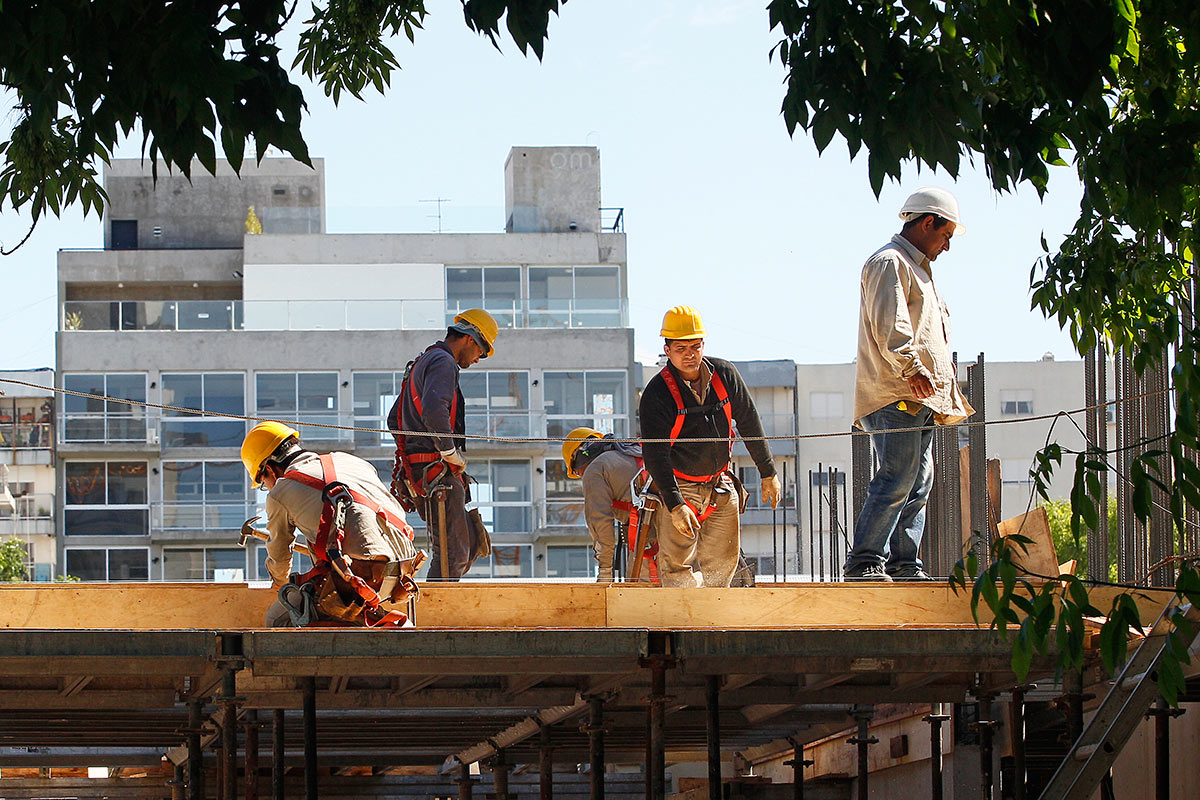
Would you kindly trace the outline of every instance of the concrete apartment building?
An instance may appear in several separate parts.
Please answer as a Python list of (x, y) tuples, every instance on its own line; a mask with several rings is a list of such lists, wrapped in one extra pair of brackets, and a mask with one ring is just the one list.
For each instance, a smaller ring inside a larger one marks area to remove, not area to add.
[(0, 377), (23, 383), (0, 382), (4, 395), (0, 400), (0, 542), (16, 537), (24, 544), (27, 580), (51, 581), (57, 573), (53, 510), (55, 506), (54, 427), (54, 372), (48, 369), (0, 372)]
[[(240, 523), (261, 510), (262, 494), (252, 491), (237, 453), (248, 422), (195, 415), (177, 408), (278, 419), (296, 423), (309, 447), (345, 450), (369, 459), (389, 482), (394, 444), (381, 430), (408, 361), (444, 334), (445, 326), (461, 308), (484, 306), (502, 326), (495, 355), (462, 373), (469, 433), (518, 438), (555, 437), (581, 424), (624, 435), (633, 432), (633, 333), (628, 324), (625, 234), (601, 225), (599, 152), (593, 147), (513, 148), (505, 165), (506, 219), (502, 234), (326, 234), (324, 167), (275, 158), (243, 167), (240, 179), (222, 162), (215, 178), (196, 168), (192, 181), (161, 174), (156, 186), (139, 160), (115, 160), (106, 172), (105, 250), (60, 252), (58, 269), (62, 315), (57, 345), (59, 375), (68, 389), (175, 407), (161, 409), (67, 397), (60, 412), (58, 486), (60, 561), (71, 574), (90, 580), (265, 580), (263, 548), (236, 545)], [(474, 568), (469, 577), (568, 577), (594, 574), (578, 483), (566, 480), (555, 443), (470, 442), (468, 452), (476, 499), (493, 534), (494, 555)], [(264, 232), (246, 234), (250, 206)]]

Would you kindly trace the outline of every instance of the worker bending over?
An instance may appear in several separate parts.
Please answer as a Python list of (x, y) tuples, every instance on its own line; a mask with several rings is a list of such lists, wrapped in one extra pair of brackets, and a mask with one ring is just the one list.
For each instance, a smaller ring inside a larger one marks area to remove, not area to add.
[[(280, 596), (267, 611), (265, 623), (269, 627), (300, 626), (333, 619), (369, 625), (405, 623), (404, 614), (378, 607), (380, 602), (403, 602), (416, 588), (411, 579), (421, 561), (403, 511), (380, 480), (373, 465), (344, 451), (321, 455), (301, 448), (297, 431), (280, 422), (262, 422), (253, 427), (242, 442), (241, 458), (255, 486), (268, 490), (265, 507), (268, 533), (266, 566), (275, 587), (281, 589)], [(296, 530), (303, 534), (313, 555), (314, 569), (303, 575), (289, 576)]]
[(590, 428), (580, 427), (571, 431), (562, 446), (562, 456), (570, 479), (582, 479), (586, 522), (593, 541), (594, 554), (598, 564), (598, 583), (612, 583), (616, 541), (615, 524), (627, 525), (627, 536), (632, 558), (640, 557), (633, 549), (638, 539), (638, 528), (644, 526), (648, 567), (639, 571), (641, 579), (648, 580), (655, 571), (652, 567), (656, 548), (653, 527), (654, 515), (644, 516), (634, 506), (634, 492), (643, 490), (650, 479), (643, 468), (642, 449), (638, 444), (614, 441), (613, 437)]
[(645, 465), (665, 504), (667, 517), (659, 526), (658, 568), (663, 586), (729, 586), (738, 562), (740, 543), (740, 521), (744, 492), (732, 469), (731, 458), (735, 423), (761, 475), (762, 501), (776, 508), (782, 491), (769, 448), (764, 438), (761, 422), (750, 394), (733, 363), (704, 356), (704, 329), (699, 313), (687, 306), (678, 306), (667, 311), (661, 328), (668, 364), (646, 384), (639, 407)]
[(469, 491), (465, 455), (465, 403), (459, 384), (459, 372), (492, 355), (499, 328), (494, 318), (482, 309), (469, 309), (456, 316), (444, 339), (433, 344), (408, 365), (399, 394), (387, 418), (397, 443), (393, 490), (427, 522), (433, 552), (427, 580), (457, 580), (469, 570), (476, 557), (491, 550), (477, 512), (473, 521), (468, 516)]

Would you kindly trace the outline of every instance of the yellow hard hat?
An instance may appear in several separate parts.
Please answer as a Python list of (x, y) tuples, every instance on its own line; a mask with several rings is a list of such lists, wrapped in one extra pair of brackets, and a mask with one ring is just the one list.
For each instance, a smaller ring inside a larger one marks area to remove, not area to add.
[(499, 326), (491, 314), (482, 309), (476, 308), (463, 311), (454, 317), (454, 322), (450, 328), (473, 337), (484, 351), (483, 356), (487, 357), (493, 355), (495, 342), (498, 335)]
[(297, 431), (285, 424), (273, 421), (257, 423), (245, 437), (241, 447), (241, 459), (251, 478), (254, 486), (258, 488), (257, 478), (263, 464), (279, 445), (291, 437), (300, 437)]
[(704, 338), (705, 330), (699, 313), (693, 307), (680, 305), (669, 309), (664, 316), (662, 325), (661, 336), (667, 339), (687, 340)]
[(595, 429), (584, 427), (580, 427), (571, 431), (563, 443), (562, 450), (562, 458), (566, 465), (568, 477), (572, 479), (579, 479), (580, 475), (573, 470), (572, 461), (575, 454), (587, 439), (603, 438), (603, 434)]

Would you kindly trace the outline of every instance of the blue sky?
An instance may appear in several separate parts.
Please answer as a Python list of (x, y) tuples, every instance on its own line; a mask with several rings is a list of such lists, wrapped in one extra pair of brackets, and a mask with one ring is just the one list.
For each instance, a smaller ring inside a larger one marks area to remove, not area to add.
[[(730, 359), (785, 358), (804, 363), (849, 362), (855, 354), (859, 270), (866, 257), (898, 229), (897, 210), (908, 193), (922, 184), (943, 185), (957, 192), (968, 232), (937, 260), (934, 276), (952, 311), (955, 346), (966, 360), (982, 350), (991, 361), (1074, 357), (1068, 338), (1029, 307), (1029, 276), (1043, 232), (1052, 246), (1074, 222), (1081, 190), (1069, 168), (1055, 171), (1045, 203), (1031, 190), (996, 196), (983, 173), (968, 171), (957, 180), (912, 169), (901, 184), (888, 183), (877, 201), (868, 185), (865, 156), (851, 162), (837, 137), (821, 157), (808, 136), (789, 137), (779, 113), (784, 71), (767, 56), (778, 37), (769, 31), (764, 2), (572, 0), (553, 21), (544, 61), (524, 57), (508, 42), (500, 53), (467, 29), (455, 4), (436, 4), (415, 45), (394, 43), (401, 66), (387, 95), (333, 105), (317, 87), (305, 86), (310, 115), (303, 127), (312, 155), (325, 158), (329, 232), (420, 232), (436, 230), (435, 205), (421, 201), (443, 197), (443, 231), (497, 231), (503, 228), (503, 165), (510, 146), (593, 145), (601, 149), (603, 205), (624, 207), (628, 239), (630, 304), (638, 357), (651, 360), (659, 349), (658, 326), (666, 306), (689, 303), (702, 311), (708, 330), (707, 352)], [(45, 219), (19, 254), (0, 259), (8, 299), (0, 307), (0, 370), (53, 365), (57, 248), (101, 246), (100, 220), (73, 209), (60, 219)], [(0, 215), (0, 241), (9, 248), (24, 235), (29, 220), (8, 210)], [(137, 157), (137, 141), (115, 155)]]

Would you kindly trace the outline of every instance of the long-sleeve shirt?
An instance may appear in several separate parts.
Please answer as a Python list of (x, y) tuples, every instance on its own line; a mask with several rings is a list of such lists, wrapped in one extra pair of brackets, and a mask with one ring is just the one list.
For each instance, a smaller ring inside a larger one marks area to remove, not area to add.
[(426, 350), (414, 363), (409, 380), (420, 398), (421, 410), (419, 414), (410, 392), (403, 392), (396, 400), (388, 416), (389, 425), (402, 430), (428, 432), (430, 436), (410, 435), (405, 437), (405, 453), (424, 453), (447, 450), (456, 447), (465, 451), (465, 418), (464, 399), (459, 387), (459, 367), (449, 348), (444, 341), (439, 341)]
[(937, 424), (957, 424), (975, 412), (960, 391), (951, 356), (949, 310), (935, 289), (930, 261), (911, 243), (898, 233), (867, 260), (862, 271), (860, 317), (857, 357), (854, 421), (899, 400), (915, 400), (907, 378), (924, 374), (934, 386), (934, 395), (917, 401), (933, 410)]
[[(629, 523), (629, 511), (613, 508), (614, 502), (622, 501), (627, 503), (632, 501), (631, 482), (641, 469), (636, 458), (623, 452), (612, 450), (604, 453), (594, 459), (586, 468), (582, 477), (586, 520), (600, 566), (601, 576), (611, 578), (611, 569), (615, 537), (615, 522)], [(645, 525), (652, 525), (652, 516), (641, 521)]]
[[(734, 435), (711, 384), (712, 372), (719, 375), (727, 390), (737, 431), (743, 437), (763, 437), (763, 428), (755, 406), (747, 388), (735, 366), (722, 359), (706, 357), (702, 361), (699, 391), (686, 381), (671, 364), (667, 365), (679, 388), (685, 407), (710, 406), (710, 412), (687, 414), (675, 444), (645, 441), (643, 445), (644, 463), (668, 509), (673, 509), (684, 503), (674, 471), (700, 476), (711, 475), (723, 470), (730, 463), (730, 446), (727, 440)], [(668, 439), (677, 416), (677, 406), (660, 372), (647, 383), (640, 402), (639, 413), (642, 435), (645, 440)], [(767, 441), (759, 439), (744, 442), (762, 477), (772, 477), (776, 471)], [(719, 441), (703, 442), (689, 440), (716, 437)]]
[[(310, 544), (316, 539), (323, 507), (322, 493), (317, 489), (287, 478), (280, 478), (267, 495), (265, 507), (268, 533), (266, 566), (274, 584), (279, 585), (287, 582), (291, 563), (291, 547), (298, 529)], [(393, 530), (390, 524), (367, 507), (355, 501), (347, 512), (342, 551), (349, 558), (359, 560), (408, 560), (416, 556), (415, 547), (404, 532)], [(401, 520), (405, 513), (379, 479), (377, 471), (370, 463), (347, 453), (336, 452), (332, 454), (337, 480), (391, 511)], [(292, 460), (287, 469), (319, 478), (323, 475), (319, 454), (306, 452)]]

